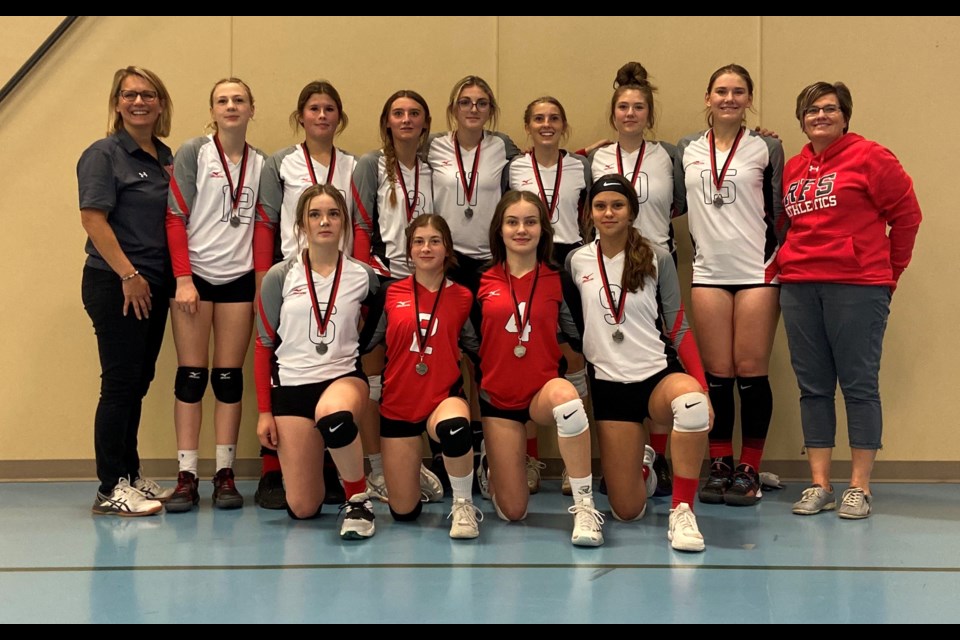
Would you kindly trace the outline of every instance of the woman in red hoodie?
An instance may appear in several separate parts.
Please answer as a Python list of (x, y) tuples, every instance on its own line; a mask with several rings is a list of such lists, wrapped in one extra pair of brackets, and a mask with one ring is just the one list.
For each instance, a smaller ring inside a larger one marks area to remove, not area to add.
[(777, 225), (781, 241), (779, 255), (782, 311), (792, 362), (801, 392), (801, 419), (813, 483), (793, 506), (793, 514), (807, 515), (838, 508), (830, 479), (831, 457), (836, 428), (834, 396), (838, 380), (845, 400), (852, 459), (850, 486), (843, 492), (838, 512), (841, 518), (863, 519), (871, 513), (870, 479), (876, 452), (881, 447), (882, 416), (878, 382), (882, 343), (892, 292), (910, 260), (921, 216), (912, 181), (891, 151), (848, 130), (853, 107), (849, 89), (842, 83), (817, 82), (803, 89), (797, 99), (796, 115), (810, 143), (784, 166), (784, 215)]

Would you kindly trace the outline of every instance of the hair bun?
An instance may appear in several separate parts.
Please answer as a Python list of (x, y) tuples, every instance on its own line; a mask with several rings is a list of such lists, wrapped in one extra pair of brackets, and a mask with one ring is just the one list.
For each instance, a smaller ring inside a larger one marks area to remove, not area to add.
[(623, 65), (617, 72), (613, 85), (614, 90), (626, 85), (638, 85), (642, 86), (647, 84), (647, 72), (643, 65), (638, 62), (631, 61)]

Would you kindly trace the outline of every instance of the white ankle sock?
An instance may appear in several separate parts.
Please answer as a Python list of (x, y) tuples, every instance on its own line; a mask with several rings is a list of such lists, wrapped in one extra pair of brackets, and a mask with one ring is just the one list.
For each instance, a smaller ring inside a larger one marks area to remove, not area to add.
[(178, 450), (178, 455), (179, 471), (188, 471), (197, 477), (198, 457), (198, 450)]

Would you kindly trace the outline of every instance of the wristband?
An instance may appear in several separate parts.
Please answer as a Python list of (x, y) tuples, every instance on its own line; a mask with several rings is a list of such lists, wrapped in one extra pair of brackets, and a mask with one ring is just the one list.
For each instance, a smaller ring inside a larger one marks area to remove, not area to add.
[(132, 273), (121, 277), (121, 281), (124, 282), (128, 281), (134, 278), (140, 274), (139, 270), (135, 269)]

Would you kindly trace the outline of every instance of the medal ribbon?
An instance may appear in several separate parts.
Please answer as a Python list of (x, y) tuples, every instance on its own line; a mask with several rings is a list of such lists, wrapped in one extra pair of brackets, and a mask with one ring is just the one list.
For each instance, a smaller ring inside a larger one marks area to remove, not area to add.
[(338, 253), (338, 257), (333, 284), (331, 290), (327, 303), (327, 307), (321, 319), (318, 300), (316, 294), (312, 269), (309, 257), (309, 249), (304, 249), (303, 258), (310, 297), (313, 311), (321, 336), (325, 336), (327, 327), (332, 313), (341, 278), (343, 257), (342, 252)]
[(618, 305), (614, 305), (612, 293), (604, 263), (604, 258), (601, 249), (600, 242), (598, 239), (597, 244), (597, 254), (603, 290), (614, 316), (617, 325), (622, 324), (625, 307), (625, 300), (627, 296), (627, 291), (622, 282), (622, 278), (623, 274), (621, 274), (621, 294)]

